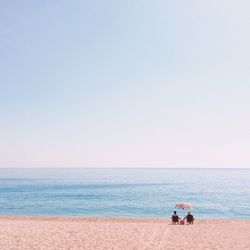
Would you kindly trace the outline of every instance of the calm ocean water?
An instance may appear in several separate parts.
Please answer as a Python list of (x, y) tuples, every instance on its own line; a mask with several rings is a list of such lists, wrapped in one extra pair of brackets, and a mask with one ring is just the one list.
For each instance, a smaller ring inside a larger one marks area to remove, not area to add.
[[(199, 218), (241, 218), (250, 219), (250, 170), (235, 169), (121, 169), (0, 169), (0, 215), (57, 215), (80, 216), (117, 217), (170, 217), (176, 203), (180, 201), (190, 202), (194, 205), (193, 214)], [(178, 214), (184, 215), (185, 211), (181, 210)]]

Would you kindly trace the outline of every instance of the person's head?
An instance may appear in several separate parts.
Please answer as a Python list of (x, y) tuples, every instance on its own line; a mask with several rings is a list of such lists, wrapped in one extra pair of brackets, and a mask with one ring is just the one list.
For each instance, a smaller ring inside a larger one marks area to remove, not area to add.
[(190, 215), (190, 212), (188, 212), (188, 215)]
[(174, 211), (174, 214), (176, 214), (176, 211)]

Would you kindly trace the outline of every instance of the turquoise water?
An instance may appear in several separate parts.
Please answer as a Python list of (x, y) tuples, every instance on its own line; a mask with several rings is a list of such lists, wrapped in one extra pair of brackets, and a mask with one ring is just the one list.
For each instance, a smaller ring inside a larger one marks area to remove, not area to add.
[[(183, 201), (190, 202), (194, 205), (193, 214), (199, 218), (235, 218), (250, 219), (250, 170), (238, 169), (117, 169), (0, 169), (0, 215), (57, 215), (80, 216), (117, 217), (169, 217), (174, 209), (175, 202)], [(184, 215), (185, 211), (181, 210), (179, 214)]]

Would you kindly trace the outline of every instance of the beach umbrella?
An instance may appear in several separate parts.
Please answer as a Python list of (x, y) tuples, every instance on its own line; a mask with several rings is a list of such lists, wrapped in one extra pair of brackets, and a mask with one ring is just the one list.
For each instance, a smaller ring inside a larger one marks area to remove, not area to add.
[(177, 203), (175, 206), (175, 208), (179, 208), (183, 209), (187, 208), (185, 209), (192, 209), (192, 204), (188, 203)]

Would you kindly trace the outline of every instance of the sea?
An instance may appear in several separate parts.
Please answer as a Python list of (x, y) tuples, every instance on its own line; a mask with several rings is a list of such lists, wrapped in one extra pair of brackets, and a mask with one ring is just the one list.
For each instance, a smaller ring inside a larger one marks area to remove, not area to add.
[(156, 168), (148, 169), (139, 168), (135, 169), (124, 168), (120, 169), (114, 168), (90, 169), (68, 168), (15, 168), (1, 168), (0, 173), (0, 215), (60, 216), (113, 217), (169, 218), (174, 210), (182, 217), (190, 210), (175, 209), (175, 204), (181, 202), (187, 202), (193, 205), (192, 212), (195, 218), (204, 219), (220, 218), (250, 219), (250, 169), (160, 169)]

